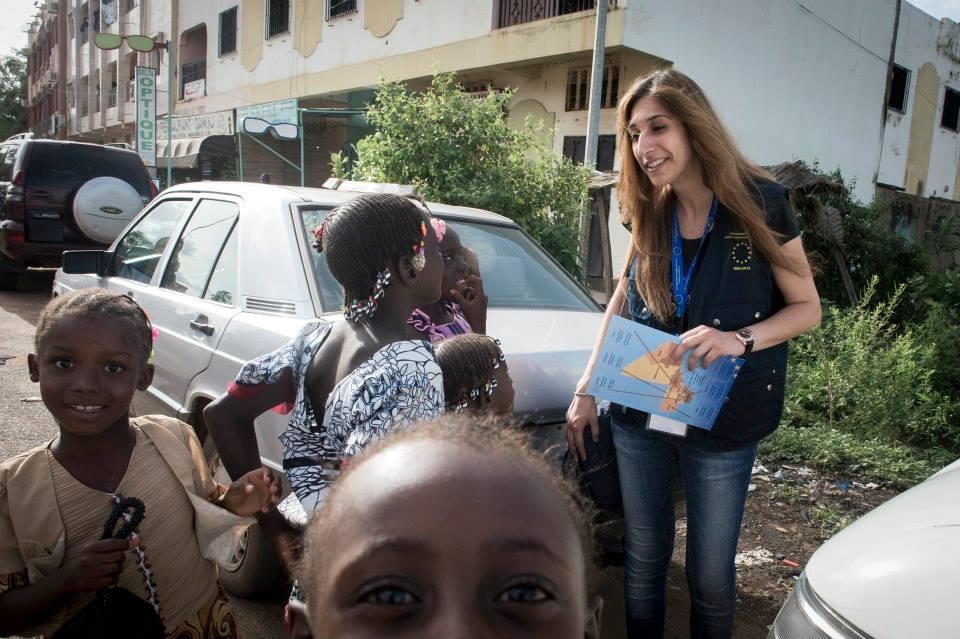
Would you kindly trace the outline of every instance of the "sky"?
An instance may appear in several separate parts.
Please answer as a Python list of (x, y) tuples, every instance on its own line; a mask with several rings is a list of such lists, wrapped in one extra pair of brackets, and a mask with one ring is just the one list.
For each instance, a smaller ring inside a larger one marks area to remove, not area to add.
[[(12, 48), (25, 47), (27, 43), (27, 38), (25, 30), (33, 14), (34, 0), (0, 0), (0, 6), (3, 12), (3, 19), (0, 23), (0, 55), (7, 55)], [(960, 23), (960, 0), (910, 0), (910, 2), (936, 18), (948, 17)], [(773, 3), (780, 0), (767, 0)]]

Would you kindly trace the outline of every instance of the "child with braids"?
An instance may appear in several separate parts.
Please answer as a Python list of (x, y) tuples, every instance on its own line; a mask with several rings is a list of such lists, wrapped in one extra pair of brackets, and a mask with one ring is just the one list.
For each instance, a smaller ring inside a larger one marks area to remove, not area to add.
[(452, 637), (512, 637), (555, 639), (594, 639), (600, 635), (600, 615), (603, 601), (598, 592), (588, 508), (574, 487), (529, 446), (519, 431), (491, 416), (480, 418), (446, 414), (435, 422), (392, 435), (368, 449), (350, 465), (310, 524), (299, 576), (308, 593), (306, 609), (298, 609), (316, 639), (338, 637), (445, 639)]
[(285, 500), (279, 509), (259, 518), (262, 528), (285, 563), (289, 566), (297, 537), (287, 524), (304, 525), (337, 477), (341, 463), (390, 430), (437, 417), (444, 406), (441, 374), (430, 341), (406, 323), (412, 309), (438, 301), (443, 267), (428, 209), (413, 200), (392, 194), (364, 194), (337, 207), (316, 230), (316, 247), (326, 258), (331, 274), (344, 287), (344, 322), (309, 321), (290, 343), (243, 366), (231, 388), (204, 410), (205, 421), (217, 445), (227, 471), (235, 477), (261, 464), (253, 422), (258, 415), (279, 405), (290, 412), (289, 427), (282, 436), (284, 467), (295, 498)]
[[(28, 360), (30, 374), (60, 431), (54, 440), (0, 464), (0, 637), (19, 633), (47, 636), (84, 618), (100, 617), (102, 636), (141, 636), (145, 626), (154, 628), (156, 636), (222, 638), (237, 637), (237, 624), (218, 580), (214, 559), (228, 557), (237, 534), (254, 520), (239, 516), (269, 510), (278, 500), (279, 483), (270, 470), (254, 468), (226, 488), (214, 482), (193, 429), (177, 420), (160, 416), (129, 418), (130, 403), (135, 391), (148, 388), (154, 373), (148, 360), (152, 347), (152, 328), (144, 312), (132, 299), (95, 288), (51, 300), (38, 320), (34, 352)], [(135, 617), (113, 632), (120, 616)], [(69, 636), (94, 636), (83, 630), (74, 630)], [(107, 606), (121, 596), (122, 605)]]
[(498, 340), (485, 335), (467, 334), (452, 337), (438, 343), (436, 347), (438, 363), (443, 374), (444, 392), (447, 410), (458, 413), (463, 411), (488, 412), (507, 416), (513, 413), (514, 390), (505, 359)]
[(488, 298), (484, 292), (475, 253), (462, 245), (457, 232), (440, 219), (433, 219), (432, 224), (439, 243), (443, 263), (442, 296), (437, 302), (414, 310), (408, 321), (415, 329), (423, 333), (434, 343), (453, 336), (470, 333), (485, 334)]

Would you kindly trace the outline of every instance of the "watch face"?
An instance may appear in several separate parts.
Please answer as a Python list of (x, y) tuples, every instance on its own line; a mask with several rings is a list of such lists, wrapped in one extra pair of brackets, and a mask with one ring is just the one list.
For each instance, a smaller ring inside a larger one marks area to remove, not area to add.
[(752, 333), (749, 328), (742, 328), (737, 331), (737, 335), (745, 341), (752, 341), (753, 338)]

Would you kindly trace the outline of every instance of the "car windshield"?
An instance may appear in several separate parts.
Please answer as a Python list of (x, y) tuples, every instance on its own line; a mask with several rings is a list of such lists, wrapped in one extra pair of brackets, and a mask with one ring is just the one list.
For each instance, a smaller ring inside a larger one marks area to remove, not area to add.
[[(447, 223), (458, 232), (462, 245), (476, 252), (490, 308), (537, 309), (580, 311), (597, 311), (597, 306), (566, 272), (549, 257), (543, 249), (517, 228), (447, 219)], [(323, 255), (311, 248), (308, 250), (325, 312), (337, 310), (343, 302), (342, 289), (330, 273)], [(328, 209), (311, 208), (300, 211), (306, 237), (313, 239), (313, 231), (328, 213)]]

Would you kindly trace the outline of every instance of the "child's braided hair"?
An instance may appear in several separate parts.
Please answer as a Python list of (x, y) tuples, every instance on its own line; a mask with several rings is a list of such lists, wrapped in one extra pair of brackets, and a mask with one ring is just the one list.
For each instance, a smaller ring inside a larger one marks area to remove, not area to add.
[[(443, 378), (445, 399), (448, 410), (461, 410), (473, 400), (484, 397), (488, 398), (495, 386), (495, 370), (503, 360), (503, 354), (498, 341), (489, 336), (477, 334), (464, 334), (445, 339), (436, 345), (436, 356)], [(493, 388), (485, 388), (493, 383)]]
[(153, 346), (153, 328), (143, 309), (129, 296), (117, 294), (101, 289), (92, 288), (80, 290), (54, 298), (43, 308), (37, 323), (35, 337), (35, 347), (38, 353), (45, 337), (57, 322), (68, 317), (79, 317), (85, 319), (112, 319), (120, 321), (141, 358), (141, 365), (146, 364), (151, 354)]
[(376, 288), (384, 273), (400, 258), (414, 256), (423, 244), (425, 224), (429, 222), (429, 215), (410, 198), (392, 194), (375, 193), (361, 195), (337, 207), (324, 220), (315, 232), (314, 248), (325, 255), (330, 272), (343, 288), (345, 306), (350, 307), (352, 301), (366, 300)]

